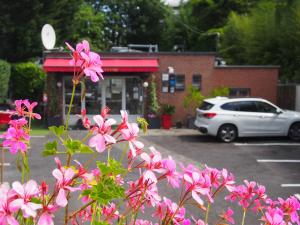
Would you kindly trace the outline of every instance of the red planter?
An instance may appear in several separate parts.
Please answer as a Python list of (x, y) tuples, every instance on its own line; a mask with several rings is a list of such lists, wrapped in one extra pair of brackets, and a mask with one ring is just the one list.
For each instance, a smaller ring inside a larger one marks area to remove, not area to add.
[(8, 124), (10, 120), (11, 113), (7, 112), (0, 112), (0, 124)]
[(162, 127), (165, 129), (170, 129), (171, 125), (171, 115), (163, 114), (162, 117)]

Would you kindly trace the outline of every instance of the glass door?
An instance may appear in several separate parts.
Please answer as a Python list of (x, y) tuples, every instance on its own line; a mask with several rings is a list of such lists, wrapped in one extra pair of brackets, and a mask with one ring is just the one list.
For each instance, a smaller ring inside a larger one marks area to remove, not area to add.
[(105, 105), (110, 108), (110, 114), (114, 115), (112, 114), (118, 115), (120, 114), (120, 110), (125, 108), (125, 83), (123, 78), (106, 78), (105, 81)]
[(141, 79), (137, 78), (128, 78), (124, 81), (126, 81), (126, 109), (129, 114), (134, 115), (142, 115), (143, 113), (143, 94), (142, 83)]

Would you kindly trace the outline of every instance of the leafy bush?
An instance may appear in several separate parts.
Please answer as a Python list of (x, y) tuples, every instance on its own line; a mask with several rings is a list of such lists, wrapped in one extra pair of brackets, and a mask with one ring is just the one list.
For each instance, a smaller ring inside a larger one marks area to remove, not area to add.
[(152, 76), (152, 80), (150, 84), (150, 101), (149, 112), (150, 114), (154, 114), (157, 115), (159, 111), (160, 107), (157, 99), (157, 94), (156, 87), (155, 78), (156, 77)]
[(189, 114), (191, 115), (195, 113), (195, 109), (201, 104), (205, 97), (201, 94), (200, 90), (192, 86), (189, 86), (187, 91), (187, 95), (184, 97), (183, 104), (184, 108), (187, 109)]
[(10, 85), (10, 86), (12, 90), (12, 98), (15, 99), (30, 99), (36, 101), (40, 101), (42, 97), (43, 89), (44, 91), (45, 78), (46, 76), (44, 72), (40, 67), (35, 64), (31, 62), (27, 62), (23, 63), (19, 63), (12, 66)]
[(7, 95), (8, 88), (9, 82), (11, 71), (11, 67), (9, 63), (3, 60), (0, 60), (0, 81), (1, 79), (0, 86), (0, 101), (2, 102), (6, 99)]

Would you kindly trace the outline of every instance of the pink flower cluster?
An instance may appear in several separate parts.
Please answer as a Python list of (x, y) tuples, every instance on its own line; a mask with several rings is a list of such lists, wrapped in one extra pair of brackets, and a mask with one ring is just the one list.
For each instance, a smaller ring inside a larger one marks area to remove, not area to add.
[(74, 49), (71, 45), (66, 42), (67, 47), (72, 51), (72, 58), (70, 61), (70, 65), (75, 66), (73, 67), (80, 66), (81, 70), (81, 71), (73, 80), (77, 81), (78, 82), (84, 73), (87, 77), (88, 77), (94, 82), (98, 82), (99, 78), (103, 79), (102, 71), (102, 62), (99, 55), (97, 53), (90, 51), (90, 47), (88, 42), (85, 40), (76, 45), (76, 49)]
[(33, 112), (34, 107), (37, 106), (37, 102), (33, 102), (31, 103), (26, 99), (24, 100), (16, 100), (15, 103), (16, 108), (15, 111), (12, 111), (12, 115), (16, 115), (19, 119), (10, 120), (9, 125), (10, 125), (8, 129), (4, 134), (0, 135), (0, 138), (4, 138), (3, 145), (4, 147), (8, 147), (11, 153), (15, 154), (19, 152), (24, 153), (26, 152), (28, 147), (27, 145), (29, 141), (30, 137), (29, 136), (29, 130), (30, 128), (28, 124), (27, 119), (31, 120), (32, 119), (41, 119), (41, 116), (38, 114)]

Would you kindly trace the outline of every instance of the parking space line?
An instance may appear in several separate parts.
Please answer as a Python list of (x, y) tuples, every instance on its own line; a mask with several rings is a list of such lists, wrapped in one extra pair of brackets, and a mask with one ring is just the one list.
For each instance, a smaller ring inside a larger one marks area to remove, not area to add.
[(295, 194), (295, 196), (299, 201), (300, 199), (300, 194)]
[(296, 160), (284, 159), (257, 159), (257, 162), (264, 163), (300, 163), (300, 160)]
[(300, 146), (300, 143), (232, 143), (236, 146)]
[(281, 187), (300, 187), (300, 184), (281, 184)]

